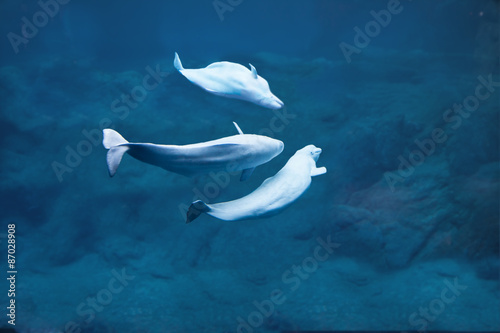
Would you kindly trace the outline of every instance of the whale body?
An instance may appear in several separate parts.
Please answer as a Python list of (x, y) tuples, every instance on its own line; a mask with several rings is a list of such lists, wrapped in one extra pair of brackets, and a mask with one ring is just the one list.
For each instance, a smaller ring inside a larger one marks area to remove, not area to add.
[(184, 69), (177, 53), (175, 53), (174, 66), (178, 71), (190, 81), (210, 93), (221, 96), (248, 101), (267, 108), (274, 109), (280, 109), (285, 104), (272, 93), (266, 80), (257, 74), (255, 67), (250, 64), (250, 69), (238, 64), (224, 61), (214, 63), (204, 68), (198, 69)]
[(243, 170), (240, 180), (246, 180), (252, 173), (255, 167), (269, 161), (282, 152), (284, 145), (282, 141), (260, 135), (244, 134), (235, 122), (234, 124), (240, 134), (206, 142), (186, 145), (166, 145), (147, 143), (132, 143), (127, 141), (117, 132), (111, 129), (103, 129), (103, 146), (108, 149), (107, 158), (108, 171), (111, 178), (115, 174), (125, 152), (143, 162), (157, 166), (172, 172), (187, 176), (193, 176), (206, 173), (227, 170), (236, 171)]
[(323, 174), (327, 171), (325, 167), (316, 168), (316, 163), (322, 150), (313, 145), (309, 145), (297, 151), (286, 164), (276, 175), (265, 180), (258, 188), (248, 195), (238, 199), (226, 202), (211, 204), (207, 204), (200, 200), (193, 202), (188, 210), (186, 223), (190, 223), (201, 214), (205, 213), (219, 219), (226, 221), (233, 221), (271, 216), (280, 212), (289, 206), (301, 196), (309, 187), (311, 183), (311, 177)]

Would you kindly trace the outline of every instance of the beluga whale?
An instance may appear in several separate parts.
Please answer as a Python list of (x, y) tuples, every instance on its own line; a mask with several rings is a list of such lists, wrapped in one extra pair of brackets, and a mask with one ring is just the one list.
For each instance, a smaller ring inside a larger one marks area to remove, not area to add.
[(316, 163), (322, 151), (313, 145), (308, 145), (296, 152), (276, 175), (265, 180), (258, 188), (248, 195), (238, 199), (226, 202), (212, 204), (208, 204), (200, 200), (194, 201), (188, 209), (186, 223), (190, 223), (200, 215), (205, 213), (221, 220), (228, 221), (233, 221), (259, 218), (272, 216), (279, 213), (289, 206), (301, 196), (310, 186), (312, 177), (325, 174), (327, 171), (325, 167), (316, 168)]
[(127, 153), (140, 161), (160, 167), (168, 171), (187, 176), (192, 176), (225, 170), (238, 171), (242, 170), (240, 180), (248, 179), (256, 167), (269, 161), (281, 153), (285, 147), (282, 141), (265, 136), (250, 134), (244, 134), (237, 124), (233, 122), (239, 134), (206, 142), (184, 145), (169, 145), (146, 143), (133, 143), (129, 142), (113, 129), (103, 129), (103, 145), (107, 150), (107, 164), (110, 177), (114, 176), (122, 159), (123, 155)]
[(225, 61), (213, 63), (204, 68), (196, 69), (185, 69), (177, 53), (175, 53), (174, 66), (178, 71), (190, 81), (210, 93), (224, 97), (244, 100), (271, 109), (280, 109), (285, 104), (271, 92), (268, 82), (263, 78), (257, 74), (257, 69), (249, 63), (250, 69), (239, 64)]

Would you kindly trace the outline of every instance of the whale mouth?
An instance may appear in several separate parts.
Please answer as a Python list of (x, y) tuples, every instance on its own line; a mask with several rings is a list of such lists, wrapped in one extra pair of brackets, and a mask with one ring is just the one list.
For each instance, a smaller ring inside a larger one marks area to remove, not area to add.
[(279, 109), (283, 107), (284, 105), (284, 103), (278, 98), (275, 95), (271, 94), (271, 96), (267, 97), (262, 99), (262, 105), (271, 109)]
[(284, 105), (284, 104), (279, 98), (274, 95), (273, 94), (273, 98), (275, 101), (276, 102), (281, 106), (279, 107), (283, 107)]
[(322, 153), (322, 149), (316, 147), (311, 153), (314, 160), (315, 161), (317, 162), (319, 158), (321, 153)]
[(277, 105), (276, 109), (282, 108), (284, 105), (284, 104), (279, 98), (274, 95), (272, 96), (273, 104)]

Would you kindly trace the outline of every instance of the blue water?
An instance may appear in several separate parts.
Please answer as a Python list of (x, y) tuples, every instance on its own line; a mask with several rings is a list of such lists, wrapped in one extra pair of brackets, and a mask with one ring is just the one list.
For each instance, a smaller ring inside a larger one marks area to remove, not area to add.
[[(9, 224), (15, 224), (15, 295), (8, 296), (10, 283), (4, 282), (0, 291), (1, 327), (23, 332), (273, 332), (297, 330), (500, 331), (499, 238), (499, 132), (500, 92), (499, 49), (499, 2), (494, 0), (434, 1), (263, 0), (177, 1), (6, 1), (0, 3), (2, 43), (0, 56), (1, 196), (1, 266), (7, 278)], [(130, 141), (175, 144), (197, 143), (237, 134), (231, 122), (236, 121), (245, 133), (269, 135), (285, 142), (285, 151), (268, 163), (257, 167), (249, 181), (241, 182), (236, 174), (227, 181), (216, 176), (185, 177), (125, 156), (115, 177), (109, 178), (100, 129), (111, 126)], [(226, 222), (204, 215), (185, 225), (186, 208), (197, 198), (213, 203), (244, 197), (277, 172), (296, 151), (310, 143), (323, 149), (317, 165), (327, 167), (328, 173), (313, 178), (311, 188), (283, 213), (266, 219)], [(172, 67), (174, 52), (178, 52), (186, 68), (200, 68), (221, 60), (254, 65), (286, 107), (276, 112), (247, 102), (211, 95), (189, 82)], [(157, 75), (152, 90), (144, 90), (144, 79), (154, 71)], [(15, 299), (15, 320), (8, 316), (11, 299)]]

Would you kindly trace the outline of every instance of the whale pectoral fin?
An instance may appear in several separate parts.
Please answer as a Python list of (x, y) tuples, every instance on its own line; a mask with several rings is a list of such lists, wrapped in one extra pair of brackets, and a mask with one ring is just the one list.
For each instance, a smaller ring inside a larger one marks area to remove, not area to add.
[(326, 167), (321, 167), (319, 168), (315, 168), (311, 170), (311, 177), (317, 176), (320, 175), (325, 174), (327, 171)]
[(251, 64), (249, 64), (254, 78), (257, 79), (258, 77), (258, 75), (255, 67)]
[(218, 96), (227, 96), (228, 94), (224, 92), (217, 91), (206, 87), (204, 86), (199, 86), (203, 89), (208, 92)]
[(251, 168), (243, 170), (241, 174), (240, 181), (244, 181), (250, 178), (250, 177), (255, 169), (256, 168)]
[(214, 94), (218, 94), (219, 92), (215, 90), (208, 88), (204, 86), (202, 86), (202, 89), (206, 90), (206, 91)]
[(198, 201), (193, 202), (189, 208), (187, 214), (186, 223), (190, 223), (191, 222), (203, 213), (209, 212), (211, 209), (209, 206), (202, 201), (200, 200), (196, 200)]
[(233, 122), (233, 123), (237, 130), (240, 135), (243, 135), (244, 134), (236, 122)]

